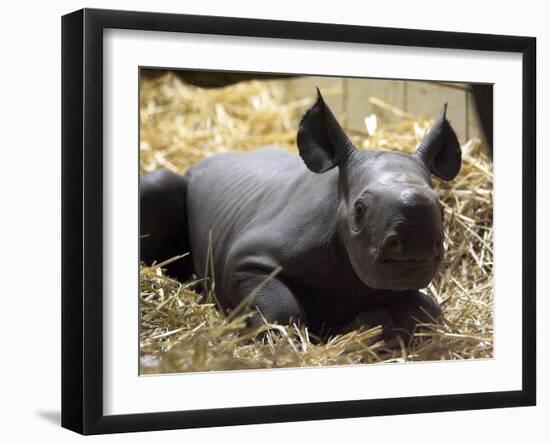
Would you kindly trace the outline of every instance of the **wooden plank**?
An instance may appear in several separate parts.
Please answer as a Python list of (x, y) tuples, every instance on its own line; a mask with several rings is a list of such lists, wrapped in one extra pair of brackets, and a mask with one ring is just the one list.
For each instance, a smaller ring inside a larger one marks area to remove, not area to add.
[[(316, 86), (320, 89), (326, 102), (341, 123), (345, 118), (344, 114), (343, 84), (343, 79), (339, 77), (321, 77), (310, 76), (306, 77), (299, 77), (288, 80), (286, 91), (287, 100), (298, 100), (309, 97), (311, 98), (310, 105), (313, 104), (316, 97)], [(309, 106), (304, 105), (302, 111), (305, 112)]]
[(447, 117), (461, 142), (466, 141), (467, 135), (467, 122), (466, 91), (442, 84), (426, 82), (412, 81), (407, 83), (406, 90), (406, 111), (416, 115), (423, 116), (427, 118), (434, 119), (438, 117), (442, 109), (444, 103), (448, 103)]
[(476, 137), (483, 140), (483, 135), (479, 120), (477, 111), (475, 107), (475, 103), (472, 92), (469, 92), (467, 98), (468, 126), (468, 131), (470, 138)]
[(371, 103), (368, 99), (375, 97), (394, 107), (418, 116), (434, 119), (438, 117), (444, 103), (448, 103), (448, 118), (462, 143), (480, 133), (472, 97), (467, 84), (452, 84), (411, 81), (355, 78), (317, 77), (312, 76), (285, 80), (287, 100), (299, 100), (309, 97), (311, 100), (303, 105), (301, 111), (305, 111), (315, 98), (315, 88), (319, 86), (325, 99), (342, 125), (348, 130), (366, 132), (364, 118), (372, 114), (377, 114), (379, 126), (402, 121), (400, 117)]
[(375, 113), (377, 117), (379, 125), (399, 122), (401, 118), (390, 112), (374, 105), (368, 101), (372, 96), (400, 109), (404, 110), (404, 81), (372, 79), (351, 78), (347, 80), (347, 85), (348, 98), (347, 102), (348, 124), (349, 129), (365, 132), (366, 130), (364, 122), (365, 117)]

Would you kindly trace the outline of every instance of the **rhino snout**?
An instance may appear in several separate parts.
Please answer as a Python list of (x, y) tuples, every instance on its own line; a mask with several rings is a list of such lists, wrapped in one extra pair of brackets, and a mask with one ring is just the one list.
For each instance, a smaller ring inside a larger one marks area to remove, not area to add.
[(405, 261), (419, 262), (441, 258), (443, 242), (441, 233), (433, 232), (426, 235), (417, 234), (417, 236), (405, 235), (394, 233), (387, 236), (382, 243), (379, 258), (379, 262)]

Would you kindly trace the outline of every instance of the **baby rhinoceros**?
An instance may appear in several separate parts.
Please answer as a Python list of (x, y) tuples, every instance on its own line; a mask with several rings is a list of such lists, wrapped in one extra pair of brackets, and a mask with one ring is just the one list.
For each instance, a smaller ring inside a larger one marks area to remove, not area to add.
[(187, 251), (191, 252), (192, 260), (183, 259), (169, 271), (185, 279), (193, 272), (200, 278), (214, 277), (216, 296), (224, 309), (230, 310), (249, 300), (258, 313), (252, 318), (251, 328), (264, 320), (281, 324), (299, 323), (318, 333), (341, 332), (356, 327), (383, 324), (385, 340), (395, 340), (398, 332), (411, 333), (419, 323), (434, 322), (442, 314), (438, 301), (418, 290), (426, 287), (434, 276), (443, 257), (443, 209), (432, 186), (431, 173), (447, 181), (456, 177), (461, 165), (461, 151), (456, 135), (446, 119), (446, 104), (440, 117), (413, 154), (357, 149), (346, 135), (319, 92), (316, 102), (300, 122), (297, 138), (300, 157), (278, 147), (266, 147), (249, 152), (217, 154), (200, 161), (181, 176), (162, 169), (146, 175), (141, 179), (141, 259), (146, 262), (159, 261)]

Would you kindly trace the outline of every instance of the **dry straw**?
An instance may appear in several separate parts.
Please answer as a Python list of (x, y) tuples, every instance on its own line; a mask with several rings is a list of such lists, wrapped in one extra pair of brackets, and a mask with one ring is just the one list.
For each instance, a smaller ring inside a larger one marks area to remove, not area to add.
[[(265, 324), (260, 335), (245, 331), (246, 309), (226, 315), (217, 308), (215, 294), (200, 295), (194, 291), (195, 282), (179, 282), (166, 276), (162, 270), (163, 264), (141, 268), (140, 307), (141, 316), (140, 351), (141, 373), (156, 373), (261, 368), (340, 365), (364, 363), (490, 358), (493, 354), (493, 200), (492, 164), (480, 147), (480, 140), (471, 140), (463, 145), (463, 166), (459, 176), (451, 183), (435, 182), (445, 210), (446, 257), (440, 271), (427, 290), (443, 304), (443, 318), (441, 324), (426, 325), (398, 349), (390, 349), (379, 339), (381, 328), (353, 331), (321, 343), (304, 328)], [(290, 102), (285, 94), (284, 81), (249, 81), (218, 89), (202, 89), (185, 84), (172, 74), (141, 81), (141, 173), (164, 167), (181, 173), (202, 158), (219, 152), (250, 150), (266, 144), (277, 144), (296, 152), (295, 140), (297, 123), (304, 110), (313, 102), (313, 96)], [(362, 149), (379, 148), (412, 152), (433, 122), (391, 108), (374, 96), (370, 102), (382, 112), (393, 112), (403, 118), (400, 123), (376, 128), (376, 118), (367, 118), (365, 134), (353, 132), (353, 141)], [(324, 95), (340, 91), (329, 90)], [(190, 259), (185, 256), (174, 259)]]

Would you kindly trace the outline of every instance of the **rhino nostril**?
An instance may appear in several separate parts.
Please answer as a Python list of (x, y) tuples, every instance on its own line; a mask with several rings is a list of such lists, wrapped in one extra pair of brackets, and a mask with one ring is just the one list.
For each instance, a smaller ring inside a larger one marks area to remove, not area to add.
[(401, 243), (398, 238), (394, 235), (390, 235), (385, 239), (383, 248), (388, 251), (396, 252), (401, 250)]

